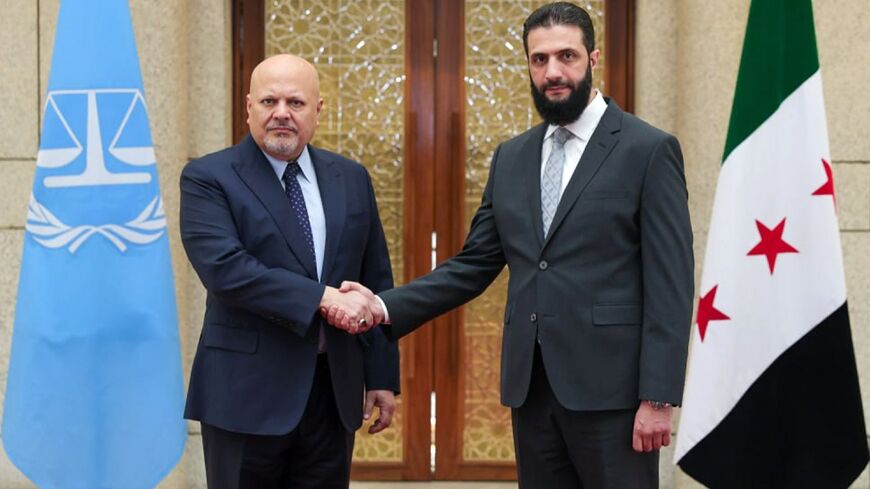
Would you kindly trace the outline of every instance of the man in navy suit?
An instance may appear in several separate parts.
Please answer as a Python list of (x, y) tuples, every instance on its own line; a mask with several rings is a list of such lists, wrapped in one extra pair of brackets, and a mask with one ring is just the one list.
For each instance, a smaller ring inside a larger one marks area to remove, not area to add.
[[(208, 488), (348, 488), (354, 432), (378, 405), (379, 417), (369, 432), (378, 433), (390, 424), (399, 387), (399, 356), (396, 344), (388, 342), (380, 328), (371, 329), (373, 318), (362, 295), (340, 295), (334, 287), (346, 280), (358, 281), (377, 292), (393, 287), (388, 252), (369, 175), (361, 165), (339, 155), (310, 146), (322, 106), (315, 67), (296, 56), (278, 55), (265, 60), (253, 71), (247, 105), (250, 134), (240, 144), (188, 163), (181, 176), (181, 234), (186, 253), (207, 291), (205, 318), (191, 373), (185, 418), (201, 421)], [(331, 306), (343, 308), (353, 324), (346, 331), (326, 325), (318, 311)], [(359, 329), (369, 330), (360, 336), (348, 334)]]

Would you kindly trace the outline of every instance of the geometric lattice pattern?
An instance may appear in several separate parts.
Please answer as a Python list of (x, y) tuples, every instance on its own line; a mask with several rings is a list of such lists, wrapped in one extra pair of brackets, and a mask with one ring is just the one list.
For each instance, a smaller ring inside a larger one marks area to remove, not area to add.
[[(404, 1), (336, 0), (271, 0), (266, 2), (265, 41), (266, 55), (285, 53), (298, 55), (313, 63), (319, 72), (324, 108), (312, 144), (334, 151), (362, 163), (371, 174), (388, 243), (396, 284), (403, 276), (403, 158), (405, 65), (404, 60), (405, 16)], [(400, 396), (399, 408), (390, 428), (374, 436), (367, 434), (368, 423), (357, 434), (354, 453), (354, 462), (402, 462), (402, 413)]]
[[(465, 85), (467, 98), (465, 219), (469, 223), (478, 206), (487, 178), (492, 154), (497, 144), (524, 131), (540, 122), (531, 100), (527, 64), (522, 43), (522, 23), (535, 8), (549, 2), (524, 0), (467, 0), (465, 10), (465, 36), (466, 42)], [(499, 405), (499, 376), (503, 310), (506, 298), (508, 272), (504, 271), (486, 293), (464, 307), (465, 347), (464, 356), (465, 398), (462, 459), (467, 462), (513, 462), (514, 454), (509, 409)], [(592, 17), (596, 33), (596, 47), (602, 50), (599, 64), (593, 71), (594, 86), (604, 93), (604, 0), (581, 3)]]

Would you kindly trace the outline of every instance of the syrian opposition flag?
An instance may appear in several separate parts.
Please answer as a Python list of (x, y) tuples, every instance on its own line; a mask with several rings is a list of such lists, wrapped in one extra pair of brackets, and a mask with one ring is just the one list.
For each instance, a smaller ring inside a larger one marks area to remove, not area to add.
[(752, 1), (725, 150), (711, 220), (687, 380), (674, 460), (691, 476), (711, 488), (847, 488), (868, 462), (868, 448), (850, 327), (823, 97), (810, 0), (756, 0)]

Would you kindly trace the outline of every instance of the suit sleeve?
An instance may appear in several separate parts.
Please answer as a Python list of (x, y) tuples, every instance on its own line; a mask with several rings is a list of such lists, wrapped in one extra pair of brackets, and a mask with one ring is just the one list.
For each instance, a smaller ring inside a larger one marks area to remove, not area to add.
[(230, 208), (228, 196), (214, 176), (201, 165), (188, 164), (182, 173), (180, 184), (181, 189), (180, 224), (183, 246), (191, 263), (207, 290), (225, 304), (247, 310), (285, 327), (304, 337), (317, 311), (325, 286), (309, 278), (282, 268), (270, 268), (246, 251), (240, 239)]
[[(382, 326), (380, 325), (365, 333), (368, 345), (364, 352), (365, 390), (390, 390), (397, 394), (400, 392), (400, 369), (398, 344), (387, 340)], [(363, 261), (360, 282), (376, 293), (393, 288), (393, 281), (388, 249), (373, 189), (369, 175), (365, 170), (366, 184), (369, 196), (371, 221)]]
[(691, 319), (694, 277), (693, 270), (694, 264), (690, 218), (688, 208), (688, 199), (682, 155), (678, 141), (671, 135), (657, 144), (650, 156), (643, 185), (640, 213), (640, 234), (644, 298), (643, 324), (639, 379), (639, 398), (671, 403), (678, 406), (681, 402), (686, 366), (688, 343)]
[(380, 294), (390, 315), (391, 325), (384, 328), (391, 340), (395, 340), (413, 331), (426, 322), (477, 297), (493, 282), (506, 263), (493, 212), (493, 197), (499, 148), (494, 153), (488, 179), (480, 205), (476, 212), (462, 250), (455, 256), (442, 263), (431, 272), (405, 285)]

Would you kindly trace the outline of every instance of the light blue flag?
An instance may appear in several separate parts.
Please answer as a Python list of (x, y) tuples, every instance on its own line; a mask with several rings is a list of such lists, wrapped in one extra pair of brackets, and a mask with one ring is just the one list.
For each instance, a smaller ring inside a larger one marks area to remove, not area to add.
[(166, 226), (137, 53), (127, 0), (62, 0), (60, 8), (33, 189), (28, 209), (2, 431), (4, 447), (11, 461), (40, 488), (153, 488), (176, 464), (183, 450), (186, 435), (176, 307)]

